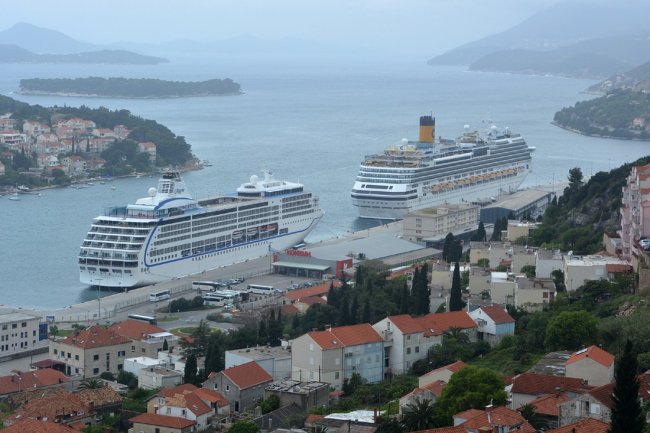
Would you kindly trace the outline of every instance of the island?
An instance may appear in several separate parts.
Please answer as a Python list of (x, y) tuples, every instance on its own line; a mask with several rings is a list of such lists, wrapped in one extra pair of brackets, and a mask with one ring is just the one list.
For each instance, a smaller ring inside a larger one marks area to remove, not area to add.
[(144, 55), (124, 50), (102, 50), (82, 52), (67, 54), (38, 54), (13, 44), (0, 44), (0, 63), (52, 63), (59, 64), (63, 63), (92, 64), (121, 64), (144, 65), (153, 65), (163, 63), (169, 63), (169, 60), (159, 57)]
[(132, 78), (114, 77), (108, 78), (92, 77), (74, 79), (62, 78), (47, 79), (37, 78), (20, 80), (20, 92), (26, 94), (80, 96), (108, 97), (117, 98), (165, 98), (236, 95), (241, 94), (241, 85), (228, 78), (222, 79), (213, 79), (197, 82), (168, 81), (164, 80), (147, 78)]
[(191, 150), (191, 146), (184, 139), (156, 121), (133, 115), (127, 110), (111, 110), (107, 108), (71, 107), (63, 106), (45, 107), (24, 103), (0, 94), (0, 188), (11, 189), (21, 185), (26, 189), (51, 185), (64, 185), (96, 177), (108, 178), (156, 172), (170, 168), (181, 170), (189, 170), (201, 167)]
[(650, 94), (629, 89), (615, 90), (601, 97), (576, 103), (573, 107), (564, 108), (555, 114), (553, 124), (566, 129), (586, 135), (591, 136), (633, 140), (650, 140)]

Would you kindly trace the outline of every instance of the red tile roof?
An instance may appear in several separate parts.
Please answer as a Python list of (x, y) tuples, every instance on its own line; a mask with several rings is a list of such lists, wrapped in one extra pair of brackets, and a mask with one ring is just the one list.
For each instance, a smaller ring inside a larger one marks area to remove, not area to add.
[(383, 342), (383, 339), (370, 324), (360, 324), (348, 326), (335, 327), (322, 331), (315, 331), (307, 334), (323, 349), (330, 349), (338, 347), (344, 347), (376, 342)]
[(0, 377), (0, 395), (8, 394), (21, 391), (64, 383), (68, 381), (68, 378), (61, 372), (49, 368), (40, 370), (24, 372), (18, 372), (18, 373)]
[(189, 420), (184, 418), (147, 413), (143, 413), (132, 418), (129, 421), (133, 423), (137, 423), (151, 425), (160, 427), (164, 427), (180, 429), (186, 428), (195, 425), (196, 421)]
[(456, 373), (462, 369), (463, 368), (467, 366), (467, 364), (460, 360), (453, 363), (446, 365), (433, 370), (419, 377), (424, 377), (435, 374), (444, 370), (448, 370), (452, 372), (452, 373)]
[(173, 396), (177, 394), (181, 394), (190, 393), (195, 391), (199, 388), (192, 384), (186, 383), (188, 384), (182, 384), (172, 388), (160, 388), (159, 394), (165, 397), (169, 397)]
[(524, 373), (514, 377), (511, 392), (514, 393), (533, 395), (551, 394), (556, 393), (558, 388), (563, 391), (580, 392), (588, 390), (592, 388), (581, 379), (531, 373)]
[(134, 340), (141, 340), (145, 335), (154, 333), (165, 332), (164, 328), (139, 320), (129, 319), (122, 322), (116, 323), (110, 326), (108, 329), (119, 335)]
[(534, 407), (534, 412), (538, 414), (555, 417), (559, 417), (559, 405), (569, 400), (569, 396), (565, 393), (561, 393), (559, 394), (555, 394), (545, 395), (538, 398), (534, 400), (529, 403)]
[(223, 395), (216, 391), (210, 389), (204, 388), (199, 388), (193, 392), (202, 400), (206, 402), (215, 403), (219, 407), (223, 407), (229, 405), (229, 402)]
[[(611, 408), (613, 403), (612, 396), (615, 384), (611, 383), (609, 384), (603, 385), (592, 389), (587, 392), (604, 405)], [(640, 395), (644, 398), (645, 396)], [(638, 393), (641, 394), (641, 392)]]
[(81, 398), (77, 394), (64, 394), (47, 397), (33, 399), (28, 401), (19, 409), (10, 415), (7, 419), (7, 424), (11, 424), (23, 419), (46, 419), (53, 422), (57, 419), (63, 419), (70, 421), (86, 417), (91, 415), (89, 407), (82, 402)]
[(326, 304), (327, 302), (326, 300), (321, 297), (317, 296), (309, 296), (311, 297), (302, 298), (296, 301), (297, 302), (303, 303), (310, 306), (316, 304)]
[(311, 414), (307, 416), (304, 423), (306, 426), (310, 426), (314, 424), (316, 422), (324, 419), (324, 415), (312, 414)]
[(442, 391), (447, 384), (445, 381), (439, 380), (435, 381), (422, 387), (417, 387), (403, 397), (406, 397), (412, 395), (416, 395), (421, 393), (425, 391), (429, 391), (435, 395), (436, 397), (440, 397)]
[[(302, 289), (293, 290), (286, 293), (286, 298), (292, 301), (307, 297), (324, 295), (328, 293), (331, 283), (325, 283), (320, 285), (319, 285)], [(334, 287), (339, 287), (341, 283), (334, 283)]]
[(497, 324), (510, 323), (514, 323), (515, 319), (510, 316), (502, 307), (496, 306), (484, 306), (480, 307), (486, 314), (489, 317)]
[(165, 398), (165, 406), (185, 408), (193, 413), (197, 416), (203, 415), (211, 412), (211, 408), (197, 395), (193, 392), (189, 393), (177, 394)]
[(243, 364), (226, 369), (221, 372), (231, 380), (240, 390), (247, 389), (260, 384), (272, 381), (273, 379), (271, 375), (267, 372), (255, 361), (252, 361), (245, 364)]
[(465, 422), (460, 425), (468, 429), (479, 429), (483, 427), (505, 426), (510, 428), (510, 430), (515, 430), (519, 433), (533, 433), (536, 431), (523, 417), (519, 412), (505, 407), (494, 407), (488, 415), (488, 411), (478, 411), (480, 413), (473, 417), (471, 417)]
[(563, 426), (555, 429), (547, 430), (547, 433), (606, 433), (609, 428), (609, 424), (599, 420), (591, 418), (584, 418), (574, 423)]
[(430, 336), (441, 335), (451, 328), (470, 329), (477, 328), (476, 324), (466, 311), (454, 311), (456, 312), (434, 313), (415, 318), (408, 315), (390, 316), (388, 317), (403, 334), (411, 334), (421, 332), (426, 336)]
[(77, 334), (68, 335), (61, 343), (81, 348), (95, 348), (130, 343), (129, 339), (99, 325), (95, 325), (81, 331)]
[(589, 348), (583, 349), (572, 354), (570, 358), (567, 360), (566, 365), (569, 365), (583, 360), (589, 358), (606, 367), (610, 367), (614, 362), (615, 359), (613, 355), (606, 351), (596, 346), (590, 346)]
[(79, 432), (63, 424), (46, 421), (40, 421), (28, 419), (21, 421), (3, 429), (2, 430), (3, 433), (77, 433)]
[(606, 264), (606, 271), (609, 273), (621, 273), (630, 271), (633, 269), (631, 265), (627, 264)]
[(464, 420), (463, 422), (473, 418), (481, 415), (484, 411), (483, 411), (476, 409), (469, 409), (458, 413), (454, 415), (453, 419), (460, 419)]
[(467, 429), (461, 426), (450, 426), (448, 427), (444, 427), (425, 430), (423, 430), (415, 432), (416, 433), (467, 433)]

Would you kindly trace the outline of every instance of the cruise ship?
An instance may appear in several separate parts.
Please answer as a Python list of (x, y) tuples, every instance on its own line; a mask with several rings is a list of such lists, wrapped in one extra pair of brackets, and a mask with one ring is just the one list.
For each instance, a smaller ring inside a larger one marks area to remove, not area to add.
[(302, 184), (276, 180), (267, 171), (263, 178), (253, 175), (232, 194), (199, 200), (193, 199), (179, 172), (167, 172), (159, 179), (157, 188), (149, 188), (148, 195), (125, 207), (108, 208), (103, 215), (95, 218), (81, 246), (79, 256), (80, 281), (85, 284), (119, 288), (127, 288), (145, 285), (193, 274), (267, 255), (270, 251), (286, 249), (302, 241), (315, 227), (323, 215), (318, 198), (305, 190)]
[(358, 209), (360, 218), (384, 219), (393, 220), (402, 218), (410, 211), (436, 206), (446, 203), (458, 203), (490, 200), (499, 195), (517, 190), (531, 170), (532, 153), (536, 148), (528, 146), (521, 135), (492, 126), (484, 136), (466, 126), (463, 135), (455, 140), (435, 139), (435, 117), (423, 115), (420, 119), (419, 141), (402, 140), (399, 146), (390, 146), (381, 154), (367, 156), (362, 163), (351, 193), (352, 203)]

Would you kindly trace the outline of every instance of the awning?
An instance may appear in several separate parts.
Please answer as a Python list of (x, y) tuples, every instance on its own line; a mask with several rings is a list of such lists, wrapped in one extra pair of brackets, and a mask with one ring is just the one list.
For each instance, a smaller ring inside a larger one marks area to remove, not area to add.
[(320, 265), (304, 263), (298, 263), (282, 261), (273, 262), (273, 266), (280, 266), (290, 268), (304, 269), (311, 270), (319, 271), (323, 272), (331, 268), (330, 266), (324, 265)]

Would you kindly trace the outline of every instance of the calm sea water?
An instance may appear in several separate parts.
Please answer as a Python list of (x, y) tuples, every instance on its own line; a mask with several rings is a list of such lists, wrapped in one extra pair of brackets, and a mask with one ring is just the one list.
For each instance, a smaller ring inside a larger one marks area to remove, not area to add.
[[(40, 65), (4, 65), (0, 70), (0, 92), (32, 104), (126, 108), (135, 114), (158, 121), (186, 138), (199, 158), (210, 160), (214, 165), (202, 171), (186, 174), (186, 182), (195, 197), (232, 191), (252, 175), (268, 168), (279, 178), (300, 181), (319, 196), (326, 215), (309, 240), (315, 241), (358, 230), (378, 222), (358, 220), (348, 197), (362, 156), (379, 151), (403, 138), (416, 138), (419, 115), (432, 113), (437, 119), (437, 135), (453, 138), (461, 132), (464, 124), (480, 127), (489, 120), (523, 134), (530, 145), (536, 146), (533, 171), (523, 186), (545, 185), (565, 179), (570, 168), (580, 166), (585, 175), (613, 168), (649, 153), (648, 143), (595, 139), (573, 134), (550, 125), (554, 111), (588, 97), (580, 92), (593, 82), (561, 78), (466, 72), (459, 68), (433, 68), (420, 64), (303, 63), (265, 59), (232, 58), (215, 60), (186, 59), (159, 66)], [(114, 180), (115, 191), (106, 184), (80, 189), (47, 190), (40, 196), (24, 196), (16, 203), (0, 197), (0, 300), (2, 304), (35, 307), (63, 306), (95, 297), (95, 293), (78, 282), (76, 259), (80, 244), (93, 218), (108, 206), (132, 202), (157, 183), (155, 178)], [(177, 80), (199, 80), (227, 76), (242, 84), (244, 96), (147, 100), (16, 96), (20, 78), (43, 77), (81, 77), (92, 76), (154, 77)]]

